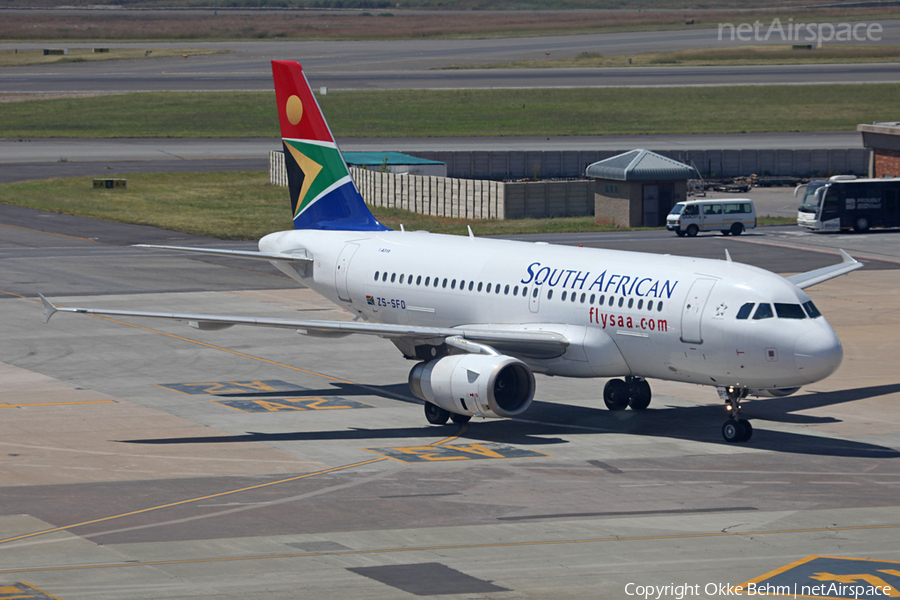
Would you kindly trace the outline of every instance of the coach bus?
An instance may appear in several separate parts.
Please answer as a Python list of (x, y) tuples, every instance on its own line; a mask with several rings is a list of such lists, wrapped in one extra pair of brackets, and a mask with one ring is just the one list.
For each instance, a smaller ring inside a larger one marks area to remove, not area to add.
[(860, 233), (865, 232), (874, 227), (879, 228), (900, 227), (900, 178), (868, 179), (858, 179), (852, 176), (834, 176), (827, 180), (812, 181), (797, 187), (794, 192), (796, 197), (801, 188), (807, 187), (798, 214), (798, 225), (814, 230), (831, 231), (844, 231), (853, 230)]

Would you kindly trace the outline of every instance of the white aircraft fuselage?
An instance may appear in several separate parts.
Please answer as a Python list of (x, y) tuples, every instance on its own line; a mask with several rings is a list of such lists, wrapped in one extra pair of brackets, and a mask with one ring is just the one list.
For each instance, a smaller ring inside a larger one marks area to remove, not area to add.
[(268, 234), (259, 243), (260, 252), (287, 254), (301, 247), (316, 259), (305, 275), (287, 266), (285, 272), (320, 295), (368, 321), (403, 325), (449, 327), (482, 325), (497, 329), (554, 331), (571, 341), (561, 356), (549, 358), (518, 356), (538, 373), (575, 377), (637, 376), (724, 387), (730, 386), (764, 390), (792, 388), (817, 381), (837, 370), (843, 356), (840, 341), (824, 317), (736, 319), (739, 308), (749, 302), (799, 306), (810, 301), (809, 295), (782, 277), (762, 269), (728, 261), (415, 232), (364, 232), (293, 230)]

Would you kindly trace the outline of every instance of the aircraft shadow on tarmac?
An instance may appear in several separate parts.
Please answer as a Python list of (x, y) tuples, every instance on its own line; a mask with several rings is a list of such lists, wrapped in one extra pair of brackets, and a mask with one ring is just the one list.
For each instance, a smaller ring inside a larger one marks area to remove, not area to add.
[[(658, 406), (641, 412), (630, 411), (612, 412), (600, 407), (571, 406), (554, 403), (535, 401), (522, 419), (478, 421), (472, 423), (460, 434), (463, 439), (531, 446), (540, 446), (569, 443), (553, 434), (580, 435), (625, 434), (670, 438), (722, 445), (726, 444), (719, 432), (724, 416), (724, 409), (716, 404), (687, 407)], [(900, 383), (831, 392), (816, 392), (794, 397), (758, 399), (745, 403), (745, 415), (758, 423), (748, 447), (774, 452), (868, 458), (899, 458), (900, 451), (884, 446), (814, 435), (773, 431), (759, 425), (760, 421), (806, 424), (840, 422), (835, 418), (792, 414), (799, 411), (828, 406), (900, 392)], [(123, 443), (164, 445), (179, 444), (340, 440), (369, 441), (384, 439), (425, 438), (452, 435), (461, 431), (459, 425), (449, 424), (442, 426), (431, 426), (372, 429), (354, 428), (327, 431), (268, 433), (250, 432), (240, 435), (118, 440)], [(407, 402), (421, 402), (404, 395), (408, 388), (403, 384), (364, 387), (338, 383), (329, 388), (302, 391), (304, 395), (327, 396), (362, 396), (382, 392), (386, 398)], [(273, 396), (274, 392), (237, 394), (245, 398)]]
[(215, 394), (216, 398), (233, 399), (244, 399), (248, 400), (272, 398), (301, 397), (316, 397), (321, 398), (363, 396), (374, 396), (414, 404), (422, 404), (422, 401), (411, 396), (408, 384), (368, 385), (362, 386), (350, 383), (336, 382), (331, 384), (330, 388), (317, 389), (299, 388), (294, 391), (284, 391), (246, 392)]

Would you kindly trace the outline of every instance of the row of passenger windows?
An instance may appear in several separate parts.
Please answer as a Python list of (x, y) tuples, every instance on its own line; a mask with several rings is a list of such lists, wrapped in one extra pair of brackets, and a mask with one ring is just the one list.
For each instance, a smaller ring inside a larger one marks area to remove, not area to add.
[[(515, 285), (511, 288), (509, 284), (505, 285), (461, 280), (426, 276), (418, 276), (375, 271), (374, 281), (387, 282), (428, 287), (436, 287), (464, 290), (500, 294), (517, 296), (528, 297), (528, 287)], [(630, 309), (635, 307), (635, 298), (630, 298), (618, 297), (618, 303), (615, 296), (611, 295), (600, 294), (581, 292), (563, 290), (558, 298), (562, 301), (576, 302), (612, 306), (616, 305), (621, 308), (625, 306)], [(660, 313), (663, 309), (663, 301), (637, 299), (636, 306), (638, 310), (645, 309), (649, 311), (656, 310)], [(531, 297), (536, 298), (541, 289), (536, 287), (532, 289)], [(553, 299), (554, 289), (549, 289), (546, 296), (548, 300)]]
[(771, 304), (767, 303), (760, 303), (756, 308), (755, 313), (753, 310), (756, 303), (748, 302), (741, 306), (736, 316), (737, 320), (747, 320), (750, 316), (751, 312), (753, 312), (753, 320), (760, 320), (775, 317), (789, 319), (795, 319), (816, 318), (822, 315), (811, 300), (803, 304), (775, 303)]

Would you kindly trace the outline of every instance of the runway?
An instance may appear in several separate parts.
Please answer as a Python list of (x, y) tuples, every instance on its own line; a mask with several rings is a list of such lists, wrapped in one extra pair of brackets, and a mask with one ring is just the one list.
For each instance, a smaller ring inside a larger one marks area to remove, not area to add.
[(505, 598), (624, 598), (638, 586), (686, 584), (701, 598), (727, 597), (726, 587), (755, 582), (823, 583), (812, 576), (857, 574), (900, 585), (897, 547), (900, 423), (895, 414), (900, 388), (896, 375), (900, 234), (814, 236), (788, 227), (759, 229), (739, 238), (705, 235), (691, 239), (655, 232), (552, 236), (547, 241), (714, 257), (724, 255), (786, 273), (837, 262), (836, 247), (845, 247), (867, 263), (866, 268), (808, 290), (844, 342), (845, 360), (837, 374), (788, 398), (751, 400), (745, 409), (756, 429), (750, 444), (726, 445), (719, 432), (724, 412), (713, 389), (653, 381), (654, 401), (645, 413), (606, 411), (599, 399), (603, 381), (539, 377), (536, 401), (522, 419), (429, 427), (405, 384), (410, 364), (385, 340), (357, 337), (323, 340), (252, 328), (200, 333), (181, 324), (58, 315), (44, 326), (37, 291), (67, 305), (321, 318), (350, 318), (292, 282), (257, 266), (135, 250), (129, 243), (165, 243), (247, 247), (157, 230), (0, 207), (0, 305), (0, 447), (0, 592), (70, 600), (106, 598), (404, 598), (418, 596)]
[[(272, 91), (270, 60), (299, 60), (313, 86), (339, 90), (398, 89), (519, 88), (632, 86), (781, 85), (820, 83), (876, 83), (900, 81), (900, 70), (893, 63), (695, 67), (665, 67), (565, 69), (480, 69), (446, 70), (450, 66), (470, 66), (536, 59), (573, 57), (585, 52), (620, 56), (645, 52), (745, 46), (747, 41), (719, 39), (718, 29), (465, 40), (200, 42), (103, 44), (111, 48), (128, 47), (151, 49), (162, 47), (214, 49), (227, 50), (226, 54), (172, 58), (91, 62), (0, 68), (0, 94), (141, 92), (150, 91)], [(900, 21), (884, 20), (880, 40), (871, 44), (900, 45)], [(0, 50), (42, 49), (47, 44), (0, 42)], [(91, 48), (91, 43), (78, 42), (63, 44), (70, 48)], [(780, 43), (774, 37), (764, 43)]]

